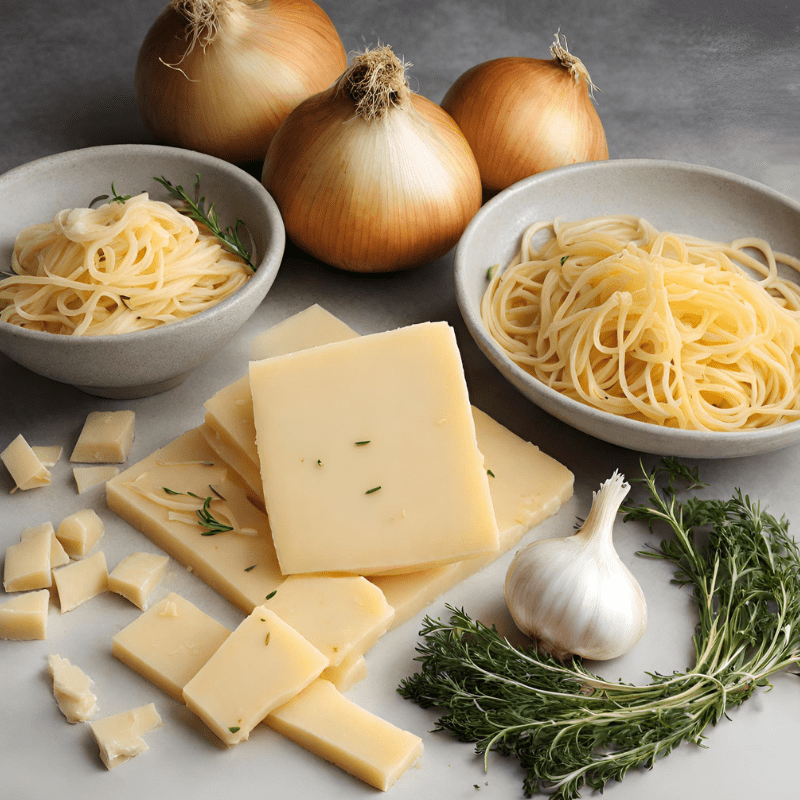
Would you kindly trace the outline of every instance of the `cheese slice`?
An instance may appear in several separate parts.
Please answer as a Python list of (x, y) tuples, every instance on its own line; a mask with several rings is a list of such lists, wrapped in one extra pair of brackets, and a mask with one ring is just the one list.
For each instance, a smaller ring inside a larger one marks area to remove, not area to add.
[(498, 532), (482, 456), (478, 449), (463, 370), (453, 329), (444, 322), (421, 324), (326, 345), (256, 362), (250, 364), (250, 380), (265, 501), (282, 573), (341, 572), (365, 575), (415, 570), (487, 554), (498, 547)]
[(121, 560), (109, 575), (109, 589), (121, 595), (141, 609), (145, 608), (149, 597), (163, 577), (166, 572), (169, 557), (146, 552), (138, 552), (130, 555)]
[(346, 692), (357, 683), (365, 679), (368, 673), (368, 669), (365, 657), (363, 655), (356, 657), (348, 657), (335, 666), (330, 666), (323, 670), (320, 678), (330, 682), (341, 692)]
[(49, 607), (50, 593), (48, 589), (42, 589), (21, 594), (0, 604), (0, 639), (9, 640), (43, 640), (47, 638), (47, 619)]
[(112, 653), (121, 661), (177, 700), (183, 701), (183, 689), (231, 633), (229, 629), (176, 593), (172, 593), (141, 614), (112, 638)]
[(63, 450), (62, 446), (42, 446), (32, 445), (31, 447), (34, 453), (41, 463), (46, 467), (52, 467), (60, 460)]
[(387, 791), (404, 772), (416, 763), (423, 751), (423, 742), (419, 736), (399, 728), (355, 704), (338, 691), (329, 681), (318, 679), (287, 703), (270, 713), (266, 720), (268, 725), (307, 749), (377, 789)]
[(0, 459), (4, 463), (15, 483), (15, 489), (26, 490), (51, 484), (51, 474), (22, 435), (18, 434), (0, 454)]
[(50, 521), (26, 528), (21, 532), (20, 539), (22, 541), (38, 535), (45, 532), (50, 538), (50, 546), (49, 565), (51, 570), (69, 563), (70, 558), (57, 538), (52, 524)]
[(316, 678), (328, 664), (328, 659), (291, 627), (272, 612), (260, 605), (226, 639), (183, 689), (183, 698), (188, 708), (198, 715), (223, 742), (231, 746), (247, 739), (252, 729), (263, 720), (270, 711), (286, 702)]
[(87, 508), (74, 513), (63, 519), (56, 529), (56, 537), (62, 545), (71, 558), (78, 559), (84, 558), (97, 544), (104, 535), (104, 524), (101, 519), (93, 509)]
[(73, 467), (73, 475), (78, 493), (81, 494), (90, 489), (105, 482), (119, 473), (119, 467), (107, 465), (100, 465), (96, 466)]
[(53, 692), (59, 708), (69, 723), (75, 723), (89, 721), (97, 712), (97, 697), (91, 690), (94, 682), (78, 667), (56, 653), (48, 656), (48, 669), (53, 681)]
[(62, 613), (72, 610), (96, 596), (108, 590), (108, 576), (106, 560), (103, 552), (99, 551), (91, 556), (80, 561), (73, 562), (53, 571), (53, 581), (58, 593), (60, 608)]
[(103, 411), (89, 413), (69, 460), (75, 462), (102, 463), (122, 463), (127, 460), (134, 436), (135, 412), (127, 410)]
[(149, 749), (142, 735), (162, 725), (162, 720), (153, 703), (117, 714), (91, 723), (91, 732), (98, 745), (101, 759), (108, 769), (114, 768)]
[(5, 552), (4, 575), (4, 588), (6, 592), (24, 591), (51, 587), (52, 581), (50, 562), (51, 540), (49, 532), (45, 530), (8, 547)]

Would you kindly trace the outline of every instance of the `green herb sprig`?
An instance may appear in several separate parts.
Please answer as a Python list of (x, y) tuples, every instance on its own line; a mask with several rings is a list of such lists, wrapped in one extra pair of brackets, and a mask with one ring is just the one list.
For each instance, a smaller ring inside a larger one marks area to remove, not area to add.
[[(214, 498), (211, 495), (204, 498), (192, 492), (182, 492), (176, 491), (167, 487), (162, 487), (163, 491), (170, 495), (180, 495), (192, 497), (203, 502), (202, 508), (194, 510), (198, 517), (198, 524), (206, 529), (201, 535), (206, 536), (213, 535), (224, 532), (229, 532), (234, 530), (234, 528), (221, 522), (214, 517), (210, 510), (210, 504)], [(213, 487), (209, 487), (213, 492)]]
[(218, 215), (215, 211), (213, 202), (206, 211), (206, 198), (199, 194), (200, 176), (198, 172), (194, 186), (194, 199), (190, 198), (182, 186), (173, 184), (163, 176), (159, 177), (153, 176), (155, 180), (165, 188), (172, 197), (180, 201), (183, 207), (179, 210), (190, 218), (206, 227), (229, 251), (242, 258), (253, 272), (256, 266), (252, 263), (250, 252), (241, 239), (240, 230), (246, 228), (245, 224), (241, 219), (237, 219), (236, 224), (223, 229), (220, 224)]
[(691, 669), (666, 675), (651, 673), (648, 685), (634, 685), (606, 680), (586, 670), (578, 658), (564, 664), (531, 648), (515, 648), (495, 630), (451, 607), (447, 624), (426, 616), (417, 650), (421, 671), (401, 682), (398, 692), (423, 707), (445, 709), (435, 727), (474, 745), (485, 761), (492, 750), (517, 757), (525, 772), (524, 793), (551, 792), (553, 800), (575, 800), (584, 786), (600, 791), (611, 780), (621, 781), (631, 768), (649, 767), (682, 743), (704, 744), (706, 730), (751, 696), (760, 687), (769, 687), (769, 676), (795, 664), (800, 656), (800, 555), (785, 520), (777, 520), (737, 490), (729, 500), (701, 499), (695, 495), (679, 503), (675, 484), (688, 482), (690, 490), (702, 487), (698, 473), (669, 458), (640, 480), (648, 492), (645, 503), (623, 506), (625, 519), (645, 522), (651, 530), (666, 527), (672, 535), (642, 555), (670, 562), (675, 568), (675, 583), (691, 587), (701, 620), (694, 637), (695, 663)]

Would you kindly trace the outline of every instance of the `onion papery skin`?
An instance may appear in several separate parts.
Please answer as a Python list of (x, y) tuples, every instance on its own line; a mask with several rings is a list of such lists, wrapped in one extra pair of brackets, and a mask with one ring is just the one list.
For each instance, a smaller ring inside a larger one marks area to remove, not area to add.
[(302, 103), (285, 119), (271, 143), (263, 166), (262, 181), (280, 209), (288, 235), (296, 245), (324, 263), (352, 272), (391, 272), (416, 267), (444, 256), (457, 242), (465, 228), (480, 207), (482, 198), (479, 169), (468, 143), (451, 117), (432, 101), (413, 93), (405, 106), (390, 108), (382, 118), (369, 120), (356, 116), (354, 102), (336, 86)]
[(347, 56), (338, 33), (326, 13), (313, 0), (230, 0), (220, 11), (218, 29), (208, 44), (196, 43), (188, 52), (190, 23), (186, 16), (168, 4), (154, 22), (139, 49), (135, 75), (135, 89), (140, 114), (152, 134), (163, 143), (203, 152), (234, 163), (262, 162), (273, 134), (288, 114), (302, 101), (331, 85), (347, 65)]
[(465, 135), (478, 162), (485, 195), (491, 196), (520, 180), (543, 171), (575, 163), (608, 159), (609, 155), (605, 132), (584, 79), (576, 80), (557, 59), (545, 60), (521, 57), (506, 57), (484, 62), (468, 70), (456, 80), (443, 99), (442, 106), (454, 119)]

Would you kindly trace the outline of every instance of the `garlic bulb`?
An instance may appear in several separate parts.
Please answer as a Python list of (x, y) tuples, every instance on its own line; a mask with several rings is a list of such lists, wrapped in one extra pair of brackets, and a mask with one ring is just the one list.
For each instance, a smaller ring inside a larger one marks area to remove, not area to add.
[(611, 659), (626, 653), (638, 642), (647, 625), (647, 610), (645, 598), (637, 581), (620, 559), (613, 546), (612, 535), (614, 518), (630, 487), (618, 471), (594, 494), (591, 510), (579, 531), (573, 536), (536, 541), (518, 551), (506, 574), (505, 591), (506, 603), (515, 622), (522, 632), (534, 639), (539, 648), (561, 659), (574, 655), (593, 660)]

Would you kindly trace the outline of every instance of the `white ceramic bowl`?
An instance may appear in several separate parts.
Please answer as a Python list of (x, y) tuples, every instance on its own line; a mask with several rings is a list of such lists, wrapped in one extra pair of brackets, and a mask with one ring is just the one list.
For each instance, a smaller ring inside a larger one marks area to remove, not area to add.
[(747, 235), (762, 236), (777, 250), (800, 256), (800, 203), (753, 181), (712, 168), (676, 162), (641, 159), (629, 159), (579, 164), (549, 171), (518, 182), (490, 200), (471, 221), (457, 246), (454, 261), (456, 293), (462, 315), (477, 344), (495, 366), (523, 394), (554, 417), (596, 438), (642, 452), (693, 458), (718, 458), (737, 457), (777, 450), (800, 440), (800, 421), (769, 429), (735, 432), (698, 432), (663, 428), (655, 424), (628, 420), (584, 405), (552, 390), (513, 363), (484, 328), (480, 316), (480, 301), (487, 284), (486, 271), (492, 264), (506, 265), (517, 250), (522, 232), (532, 222), (560, 217), (570, 221), (610, 213), (634, 214), (645, 218), (659, 228), (725, 241)]
[(109, 194), (112, 183), (119, 194), (134, 194), (147, 190), (154, 199), (168, 199), (168, 194), (152, 177), (163, 176), (192, 195), (196, 174), (200, 175), (200, 193), (213, 203), (224, 227), (242, 218), (253, 238), (257, 270), (244, 286), (215, 306), (186, 319), (147, 330), (125, 334), (77, 337), (32, 331), (0, 322), (0, 351), (31, 371), (99, 396), (117, 398), (144, 397), (179, 385), (189, 373), (216, 351), (238, 330), (263, 300), (277, 275), (285, 245), (285, 231), (278, 208), (260, 182), (239, 168), (211, 156), (177, 148), (152, 145), (115, 145), (81, 149), (43, 158), (13, 169), (0, 177), (0, 264), (8, 268), (15, 239), (20, 230), (32, 224), (50, 221), (58, 210), (87, 205), (99, 195)]

